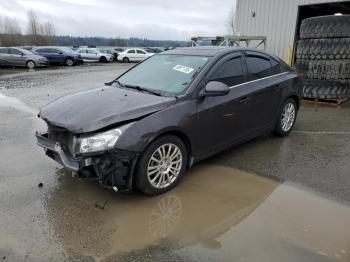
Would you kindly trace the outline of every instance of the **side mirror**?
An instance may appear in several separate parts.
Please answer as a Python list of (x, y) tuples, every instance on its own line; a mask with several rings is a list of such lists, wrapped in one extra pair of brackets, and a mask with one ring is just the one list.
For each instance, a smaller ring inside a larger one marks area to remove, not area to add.
[(230, 90), (230, 88), (225, 84), (221, 82), (215, 81), (210, 81), (212, 82), (208, 82), (204, 90), (201, 95), (202, 97), (219, 96), (223, 96), (228, 94)]

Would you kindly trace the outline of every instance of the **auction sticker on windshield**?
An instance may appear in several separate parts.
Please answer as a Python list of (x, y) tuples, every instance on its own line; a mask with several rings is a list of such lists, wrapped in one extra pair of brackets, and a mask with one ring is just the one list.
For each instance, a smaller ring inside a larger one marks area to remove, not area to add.
[(189, 74), (195, 69), (193, 68), (181, 65), (177, 65), (173, 67), (173, 70), (175, 70), (179, 71), (183, 73)]

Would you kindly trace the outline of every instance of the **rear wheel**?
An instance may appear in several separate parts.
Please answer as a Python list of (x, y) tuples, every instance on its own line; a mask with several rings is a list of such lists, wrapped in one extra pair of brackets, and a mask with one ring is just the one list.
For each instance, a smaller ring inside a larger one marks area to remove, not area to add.
[(297, 106), (295, 100), (291, 98), (288, 98), (284, 103), (279, 114), (275, 128), (274, 133), (278, 136), (286, 136), (291, 132), (296, 120), (297, 112)]
[(128, 57), (124, 57), (123, 60), (124, 63), (129, 63), (130, 61)]
[(73, 66), (74, 64), (74, 62), (72, 58), (67, 58), (65, 61), (65, 65), (69, 66)]
[(135, 176), (135, 184), (138, 189), (148, 195), (156, 195), (164, 193), (172, 189), (178, 184), (185, 172), (187, 160), (187, 153), (186, 146), (179, 137), (167, 135), (159, 138), (149, 145), (142, 155), (137, 165)]
[(30, 60), (31, 61), (27, 61), (26, 65), (28, 69), (34, 69), (36, 66), (35, 62)]

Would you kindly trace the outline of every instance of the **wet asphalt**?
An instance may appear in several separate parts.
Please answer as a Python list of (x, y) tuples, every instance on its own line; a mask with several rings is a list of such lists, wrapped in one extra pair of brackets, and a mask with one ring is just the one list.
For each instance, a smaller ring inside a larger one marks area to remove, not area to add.
[(0, 231), (0, 260), (7, 261), (332, 261), (350, 261), (350, 103), (337, 107), (303, 103), (294, 131), (288, 138), (277, 138), (267, 134), (196, 165), (175, 190), (164, 195), (151, 198), (136, 192), (120, 194), (105, 190), (93, 182), (74, 178), (57, 164), (45, 156), (42, 150), (35, 145), (34, 131), (46, 129), (44, 125), (36, 116), (39, 108), (57, 97), (80, 90), (96, 87), (111, 80), (132, 66), (125, 64), (106, 65), (33, 71), (20, 70), (4, 75), (5, 70), (0, 70)]

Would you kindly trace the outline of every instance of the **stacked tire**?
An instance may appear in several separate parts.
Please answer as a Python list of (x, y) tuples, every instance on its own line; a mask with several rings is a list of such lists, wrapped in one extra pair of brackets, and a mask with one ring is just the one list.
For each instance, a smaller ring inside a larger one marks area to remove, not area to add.
[(303, 82), (303, 95), (305, 98), (324, 99), (342, 99), (350, 97), (350, 15), (345, 15), (341, 16), (326, 16), (309, 18), (302, 21), (300, 31), (300, 39), (297, 45), (296, 57), (297, 59), (295, 65), (298, 70), (304, 74), (305, 79)]

